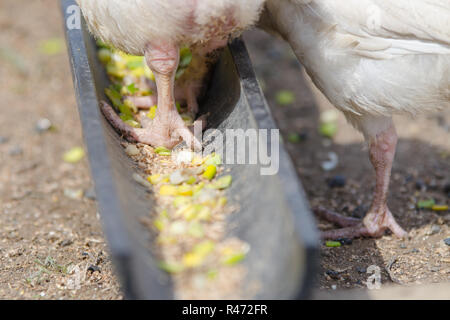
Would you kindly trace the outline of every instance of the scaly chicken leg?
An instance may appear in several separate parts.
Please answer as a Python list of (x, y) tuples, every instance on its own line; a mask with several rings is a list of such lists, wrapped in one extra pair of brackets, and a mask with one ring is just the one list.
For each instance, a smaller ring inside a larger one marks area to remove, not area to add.
[(358, 219), (345, 217), (322, 208), (315, 209), (315, 213), (319, 216), (342, 227), (344, 227), (340, 229), (322, 232), (322, 238), (327, 239), (352, 238), (364, 236), (367, 237), (378, 237), (383, 235), (386, 229), (391, 230), (397, 237), (405, 237), (407, 233), (398, 225), (388, 207), (387, 206), (387, 196), (391, 172), (397, 141), (397, 135), (393, 124), (391, 122), (389, 127), (380, 132), (370, 139), (369, 144), (369, 150), (370, 160), (375, 170), (376, 176), (376, 185), (373, 200), (370, 208), (365, 218), (361, 221)]
[(178, 46), (168, 43), (159, 43), (157, 44), (149, 44), (146, 49), (145, 56), (148, 65), (154, 74), (158, 93), (157, 94), (158, 107), (155, 118), (152, 122), (143, 122), (144, 128), (133, 128), (124, 123), (106, 103), (102, 103), (102, 111), (111, 124), (128, 140), (149, 144), (153, 146), (162, 146), (171, 149), (180, 142), (180, 137), (191, 147), (197, 150), (201, 148), (201, 144), (187, 127), (178, 112), (175, 105), (174, 89), (175, 75), (179, 61), (179, 50)]
[[(187, 106), (187, 110), (194, 116), (196, 116), (198, 112), (199, 108), (197, 99), (198, 91), (200, 91), (196, 88), (201, 86), (201, 82), (199, 85), (195, 80), (189, 80), (190, 82), (184, 86), (175, 86), (175, 93), (174, 93), (176, 101), (185, 102)], [(157, 104), (158, 102), (157, 87), (151, 89), (157, 93), (147, 96), (129, 96), (125, 99), (128, 100), (139, 109), (148, 109)]]

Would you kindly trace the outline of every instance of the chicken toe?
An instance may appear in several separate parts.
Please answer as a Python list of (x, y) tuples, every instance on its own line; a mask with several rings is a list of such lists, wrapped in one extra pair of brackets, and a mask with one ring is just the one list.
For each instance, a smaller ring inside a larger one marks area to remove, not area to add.
[(319, 207), (314, 210), (314, 213), (319, 217), (333, 223), (343, 228), (325, 231), (321, 233), (321, 239), (329, 239), (333, 240), (345, 238), (374, 237), (381, 237), (388, 229), (399, 238), (404, 238), (407, 234), (396, 222), (388, 208), (386, 207), (384, 213), (369, 212), (363, 220), (344, 216), (329, 210)]
[(201, 150), (202, 146), (199, 140), (195, 137), (193, 133), (186, 125), (177, 112), (170, 112), (164, 117), (157, 117), (153, 120), (147, 119), (144, 118), (141, 123), (143, 127), (141, 128), (134, 128), (124, 122), (120, 118), (110, 105), (103, 101), (101, 103), (101, 110), (105, 117), (116, 130), (129, 142), (138, 142), (148, 144), (158, 148), (160, 146), (172, 149), (183, 140), (185, 141), (188, 146), (196, 150)]

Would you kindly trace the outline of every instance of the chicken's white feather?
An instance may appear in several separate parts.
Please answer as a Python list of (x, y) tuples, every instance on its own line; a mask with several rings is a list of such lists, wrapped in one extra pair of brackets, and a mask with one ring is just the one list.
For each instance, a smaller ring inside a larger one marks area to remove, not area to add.
[[(232, 15), (233, 21), (231, 31), (240, 31), (250, 26), (258, 19), (264, 0), (248, 0), (244, 1), (236, 0), (77, 0), (90, 29), (96, 36), (122, 50), (137, 55), (143, 55), (148, 42), (161, 40), (188, 45), (207, 41), (214, 37), (224, 36), (217, 33), (217, 23)], [(222, 30), (226, 35), (231, 30)]]
[(347, 117), (357, 128), (364, 130), (365, 117), (389, 117), (396, 113), (407, 113), (414, 114), (450, 106), (450, 0), (314, 0), (310, 1), (296, 0), (268, 0), (263, 18), (271, 21), (262, 21), (261, 24), (278, 32), (289, 42), (314, 82), (335, 106), (344, 111)]

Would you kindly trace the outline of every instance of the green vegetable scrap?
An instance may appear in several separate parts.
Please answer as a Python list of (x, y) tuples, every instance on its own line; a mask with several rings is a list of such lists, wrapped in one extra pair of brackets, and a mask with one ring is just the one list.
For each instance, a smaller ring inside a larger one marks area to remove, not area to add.
[(176, 79), (180, 78), (183, 75), (190, 64), (192, 60), (192, 54), (191, 50), (187, 47), (185, 47), (180, 50), (180, 60), (178, 68), (176, 74)]
[(288, 135), (287, 140), (292, 143), (298, 143), (302, 141), (302, 140), (301, 136), (297, 133), (292, 133)]
[(341, 247), (342, 245), (342, 243), (338, 241), (328, 241), (325, 243), (326, 247)]
[(160, 146), (155, 149), (155, 153), (156, 153), (163, 156), (170, 156), (171, 154), (171, 150), (168, 149), (164, 147)]
[(227, 175), (218, 179), (210, 184), (210, 188), (215, 189), (221, 190), (229, 188), (232, 182), (232, 177), (231, 175)]
[(208, 166), (210, 165), (214, 165), (218, 166), (222, 164), (222, 159), (220, 155), (220, 154), (213, 153), (207, 157), (207, 160), (203, 163)]
[[(228, 239), (221, 239), (222, 227), (226, 222), (225, 215), (228, 211), (226, 207), (228, 200), (223, 191), (231, 186), (233, 180), (231, 175), (218, 176), (223, 159), (219, 153), (213, 153), (205, 157), (184, 150), (172, 152), (177, 158), (171, 159), (172, 151), (165, 147), (160, 146), (153, 149), (155, 154), (149, 155), (149, 159), (144, 159), (148, 166), (143, 168), (148, 175), (144, 178), (138, 173), (133, 173), (133, 179), (154, 192), (157, 208), (156, 215), (146, 224), (157, 234), (156, 243), (159, 247), (161, 260), (158, 264), (159, 268), (171, 274), (186, 273), (186, 276), (191, 277), (190, 273), (198, 273), (202, 280), (213, 281), (222, 269), (231, 267), (241, 262), (246, 256), (247, 250), (244, 243), (237, 239), (237, 245), (232, 241), (230, 245), (224, 245)], [(132, 56), (108, 46), (104, 43), (98, 42), (98, 59), (104, 66), (109, 77), (111, 84), (104, 92), (122, 120), (132, 127), (139, 128), (141, 119), (138, 114), (139, 110), (129, 97), (142, 97), (154, 94), (150, 89), (141, 88), (144, 78), (155, 80), (154, 76), (142, 56)], [(176, 77), (180, 78), (193, 63), (193, 54), (188, 47), (180, 49), (180, 58)], [(81, 160), (84, 154), (83, 148), (75, 148), (64, 155), (64, 161), (73, 163)], [(193, 125), (195, 118), (186, 110), (186, 106), (176, 102), (176, 108), (186, 125)], [(125, 147), (126, 154), (136, 160), (137, 155), (145, 155), (149, 149), (130, 144)], [(278, 93), (278, 100), (281, 105), (292, 104), (295, 100), (295, 94), (286, 90)], [(157, 105), (154, 105), (143, 115), (153, 120), (157, 114)]]
[(333, 123), (324, 123), (320, 125), (319, 129), (319, 133), (323, 136), (327, 138), (333, 138), (336, 134), (338, 130), (338, 128), (337, 124)]
[(159, 263), (159, 268), (169, 273), (173, 273), (174, 274), (182, 272), (184, 269), (185, 268), (181, 265), (180, 264), (167, 262), (162, 261), (160, 262)]
[(337, 112), (334, 110), (327, 110), (322, 113), (320, 117), (320, 120), (319, 133), (324, 137), (331, 139), (337, 134), (338, 128), (337, 122), (338, 116)]
[(40, 52), (46, 55), (53, 56), (51, 55), (56, 55), (62, 53), (65, 47), (65, 44), (63, 39), (59, 38), (52, 38), (41, 42), (40, 45), (40, 49), (39, 47)]
[(280, 90), (276, 95), (276, 101), (279, 105), (284, 106), (293, 104), (295, 101), (295, 95), (292, 91), (288, 90)]
[(84, 149), (81, 147), (75, 147), (67, 151), (63, 156), (63, 160), (68, 163), (76, 163), (82, 160), (85, 154)]
[(430, 209), (435, 205), (435, 201), (434, 199), (430, 199), (428, 200), (422, 200), (417, 202), (417, 208), (420, 209)]

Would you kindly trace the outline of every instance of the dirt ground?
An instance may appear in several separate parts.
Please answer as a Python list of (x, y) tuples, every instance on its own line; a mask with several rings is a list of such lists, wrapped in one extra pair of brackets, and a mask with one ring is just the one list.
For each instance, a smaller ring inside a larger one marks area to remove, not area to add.
[[(91, 189), (92, 185), (86, 159), (76, 164), (65, 163), (61, 158), (67, 150), (83, 144), (66, 50), (42, 50), (42, 43), (50, 39), (64, 39), (58, 0), (1, 0), (0, 8), (0, 102), (2, 112), (0, 126), (0, 299), (121, 299), (118, 283), (113, 273)], [(450, 237), (449, 214), (414, 209), (417, 200), (433, 198), (440, 204), (450, 204), (448, 192), (443, 189), (450, 181), (450, 109), (433, 115), (423, 116), (416, 119), (396, 118), (400, 139), (393, 174), (389, 204), (399, 223), (409, 231), (409, 239), (402, 241), (389, 236), (376, 240), (366, 239), (338, 248), (322, 247), (318, 285), (325, 290), (363, 287), (368, 275), (364, 272), (371, 264), (381, 267), (383, 284), (407, 284), (450, 281), (450, 250), (442, 240)], [(296, 163), (298, 171), (313, 206), (319, 204), (350, 215), (361, 216), (370, 202), (373, 185), (373, 173), (359, 134), (339, 115), (338, 132), (332, 143), (325, 142), (317, 133), (319, 112), (332, 108), (306, 81), (297, 62), (286, 45), (257, 31), (251, 31), (246, 38), (256, 70), (276, 120), (285, 136), (297, 131), (304, 138), (298, 143), (286, 143)], [(274, 96), (282, 88), (294, 91), (297, 99), (291, 106), (279, 106)], [(320, 165), (331, 150), (339, 156), (339, 165), (333, 171), (324, 172)], [(330, 188), (327, 179), (341, 174), (347, 180), (344, 188)], [(35, 128), (41, 118), (49, 119), (56, 129), (38, 133)], [(320, 228), (331, 228), (327, 223), (320, 222)]]
[[(55, 38), (64, 41), (62, 21), (59, 11), (59, 0), (28, 1), (24, 0), (1, 0), (0, 5), (0, 102), (2, 114), (0, 120), (0, 299), (121, 299), (117, 282), (112, 275), (112, 270), (94, 201), (86, 197), (92, 198), (91, 183), (86, 158), (75, 164), (65, 163), (62, 159), (64, 153), (71, 148), (83, 145), (66, 48), (55, 49), (55, 54), (41, 48), (47, 40)], [(56, 128), (42, 133), (35, 131), (38, 120), (48, 118)], [(79, 196), (81, 189), (86, 196)]]

